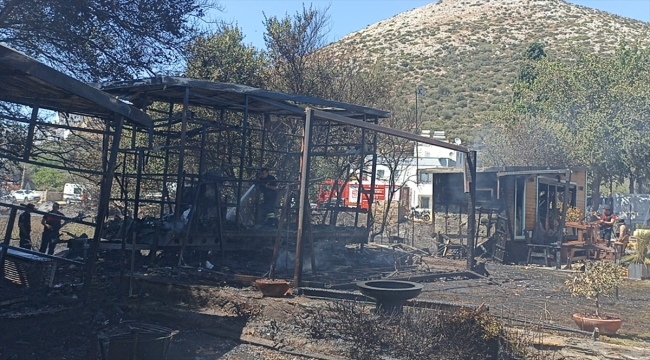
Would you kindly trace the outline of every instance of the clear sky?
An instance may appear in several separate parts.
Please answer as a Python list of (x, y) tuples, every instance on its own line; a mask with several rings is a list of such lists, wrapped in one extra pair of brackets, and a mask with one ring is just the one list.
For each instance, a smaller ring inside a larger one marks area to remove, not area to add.
[[(308, 7), (310, 3), (318, 8), (329, 7), (329, 13), (331, 17), (331, 24), (330, 41), (335, 41), (352, 32), (360, 30), (371, 24), (388, 19), (396, 15), (431, 3), (436, 0), (304, 0), (218, 0), (224, 8), (224, 12), (214, 12), (210, 14), (212, 18), (237, 23), (243, 30), (246, 37), (245, 41), (257, 47), (264, 47), (262, 22), (265, 15), (282, 17), (287, 13), (292, 14), (301, 9), (304, 2)], [(650, 0), (569, 0), (568, 2), (605, 11), (622, 16), (643, 21), (650, 22)]]

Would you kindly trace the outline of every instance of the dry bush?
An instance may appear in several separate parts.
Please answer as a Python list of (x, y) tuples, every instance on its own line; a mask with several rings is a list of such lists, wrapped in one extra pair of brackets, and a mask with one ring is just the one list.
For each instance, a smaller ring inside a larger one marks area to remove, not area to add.
[(462, 309), (451, 313), (440, 312), (423, 309), (405, 309), (405, 313), (398, 315), (376, 315), (371, 308), (357, 302), (345, 301), (331, 302), (324, 308), (314, 310), (299, 320), (299, 325), (307, 330), (312, 338), (321, 339), (340, 339), (347, 342), (349, 359), (380, 359), (386, 357), (397, 359), (452, 359), (456, 360), (475, 359), (548, 359), (549, 356), (533, 349), (530, 331), (522, 333), (505, 329), (502, 323), (485, 312)]

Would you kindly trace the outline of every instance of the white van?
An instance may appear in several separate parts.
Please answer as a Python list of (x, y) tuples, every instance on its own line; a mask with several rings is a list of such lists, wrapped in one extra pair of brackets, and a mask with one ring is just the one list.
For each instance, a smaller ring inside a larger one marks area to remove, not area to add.
[(63, 200), (68, 204), (73, 203), (77, 203), (86, 200), (86, 189), (83, 185), (70, 183), (66, 183), (64, 186), (63, 195)]

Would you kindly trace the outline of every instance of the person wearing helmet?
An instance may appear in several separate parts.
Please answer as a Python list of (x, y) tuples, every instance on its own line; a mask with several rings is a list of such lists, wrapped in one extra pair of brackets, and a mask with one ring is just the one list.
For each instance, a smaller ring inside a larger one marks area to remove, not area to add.
[(604, 205), (603, 210), (604, 214), (600, 217), (598, 221), (600, 233), (600, 237), (605, 240), (607, 240), (607, 246), (609, 247), (611, 244), (611, 240), (613, 232), (614, 227), (616, 223), (616, 216), (611, 213), (611, 209), (609, 205)]

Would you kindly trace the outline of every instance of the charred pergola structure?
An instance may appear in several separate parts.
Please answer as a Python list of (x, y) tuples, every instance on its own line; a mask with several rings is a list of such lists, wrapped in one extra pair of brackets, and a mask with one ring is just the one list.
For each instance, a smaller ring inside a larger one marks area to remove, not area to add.
[[(381, 126), (380, 122), (391, 115), (381, 110), (303, 96), (291, 95), (238, 85), (164, 76), (132, 81), (85, 85), (6, 47), (0, 50), (1, 83), (0, 100), (32, 109), (32, 118), (11, 120), (22, 124), (27, 134), (21, 154), (3, 149), (2, 157), (9, 160), (97, 176), (101, 186), (97, 216), (94, 222), (68, 219), (95, 227), (84, 285), (89, 285), (97, 252), (99, 248), (130, 250), (132, 262), (136, 250), (147, 249), (154, 256), (161, 249), (179, 251), (178, 264), (183, 264), (183, 252), (188, 248), (217, 251), (224, 257), (231, 250), (258, 249), (266, 244), (273, 247), (270, 276), (274, 277), (274, 271), (281, 243), (295, 245), (294, 283), (300, 285), (303, 271), (303, 248), (309, 243), (314, 270), (314, 242), (335, 239), (364, 246), (374, 219), (359, 200), (365, 195), (372, 210), (377, 157), (378, 133), (457, 150), (467, 154), (466, 191), (469, 195), (470, 209), (474, 209), (476, 154), (464, 147)], [(33, 151), (35, 130), (47, 127), (94, 134), (101, 153), (101, 169), (73, 168), (65, 163), (42, 159)], [(339, 176), (346, 181), (351, 179), (372, 185), (367, 192), (360, 186), (355, 207), (333, 206), (318, 223), (311, 215), (310, 200), (321, 181)], [(261, 227), (258, 206), (257, 175), (261, 168), (270, 168), (279, 181), (277, 209), (280, 216), (278, 228)], [(38, 121), (39, 108), (102, 119), (105, 129), (95, 129)], [(116, 205), (122, 212), (121, 220), (113, 229), (105, 224), (109, 214), (109, 204)], [(470, 234), (468, 267), (473, 267), (473, 239)], [(20, 206), (0, 204), (12, 208), (11, 225)], [(7, 230), (3, 252), (8, 248), (11, 229)], [(474, 218), (470, 213), (469, 228), (474, 229)]]
[[(138, 214), (144, 204), (154, 204), (161, 220), (167, 215), (167, 222), (154, 231), (150, 246), (154, 252), (161, 247), (181, 247), (180, 265), (185, 247), (225, 251), (244, 248), (254, 249), (265, 244), (275, 244), (271, 270), (272, 277), (281, 239), (297, 244), (294, 280), (297, 284), (301, 281), (303, 239), (308, 239), (314, 268), (314, 241), (338, 238), (350, 243), (364, 244), (367, 240), (373, 219), (362, 206), (361, 196), (366, 196), (371, 209), (377, 160), (376, 152), (379, 133), (442, 146), (469, 153), (467, 148), (380, 126), (380, 120), (391, 115), (381, 110), (304, 96), (291, 95), (238, 85), (162, 76), (148, 79), (100, 84), (99, 88), (128, 102), (148, 113), (155, 119), (152, 130), (131, 133), (130, 147), (120, 149), (123, 167), (115, 173), (121, 188), (120, 195), (113, 198)], [(352, 175), (370, 183), (370, 192), (358, 191), (356, 207), (335, 206), (329, 209), (329, 223), (323, 220), (318, 227), (310, 216), (310, 195), (321, 181), (334, 175), (325, 169), (333, 163), (347, 181)], [(276, 205), (281, 215), (278, 230), (258, 226), (260, 215), (255, 209), (259, 196), (255, 188), (257, 174), (261, 168), (270, 168), (279, 179), (281, 199)], [(146, 182), (149, 191), (158, 192), (158, 199), (143, 197), (143, 187)], [(346, 222), (337, 215), (342, 212), (348, 214)], [(470, 156), (468, 163), (475, 166), (475, 157)]]

